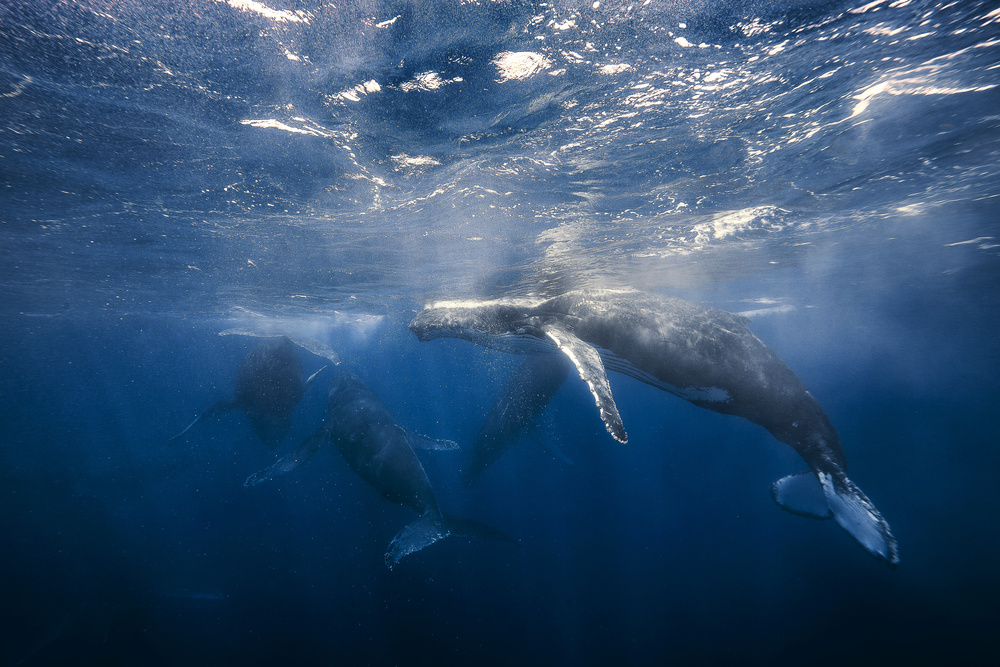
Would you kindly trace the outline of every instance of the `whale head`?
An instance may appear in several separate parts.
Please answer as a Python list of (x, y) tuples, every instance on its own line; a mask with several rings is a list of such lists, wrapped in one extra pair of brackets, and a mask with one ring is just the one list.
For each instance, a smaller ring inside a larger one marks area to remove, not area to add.
[(422, 311), (407, 326), (422, 343), (437, 338), (460, 338), (488, 348), (517, 353), (536, 352), (541, 348), (549, 351), (552, 344), (543, 340), (544, 336), (534, 325), (535, 321), (530, 312), (531, 305), (514, 302), (462, 302), (454, 304), (431, 306)]
[(423, 342), (437, 338), (448, 337), (471, 339), (483, 336), (498, 336), (516, 331), (521, 323), (526, 319), (524, 309), (513, 304), (490, 302), (467, 302), (471, 305), (460, 305), (434, 306), (426, 308), (408, 324), (408, 328)]

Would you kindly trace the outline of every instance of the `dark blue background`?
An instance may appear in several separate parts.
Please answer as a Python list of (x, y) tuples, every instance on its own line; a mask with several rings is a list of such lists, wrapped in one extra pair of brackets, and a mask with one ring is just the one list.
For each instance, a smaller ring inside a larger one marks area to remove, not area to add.
[[(520, 539), (521, 545), (448, 539), (387, 571), (381, 553), (413, 512), (387, 503), (355, 477), (335, 452), (321, 452), (308, 466), (271, 483), (245, 490), (241, 480), (272, 460), (238, 413), (199, 426), (183, 444), (169, 449), (164, 442), (199, 409), (230, 392), (237, 363), (252, 342), (184, 321), (131, 317), (115, 321), (96, 315), (50, 320), (23, 318), (3, 331), (3, 448), (4, 661), (82, 664), (266, 663), (284, 659), (303, 664), (630, 663), (755, 664), (787, 659), (801, 664), (986, 662), (992, 651), (998, 541), (993, 525), (998, 457), (992, 423), (998, 392), (995, 299), (962, 280), (924, 285), (919, 299), (812, 285), (814, 296), (839, 304), (761, 320), (753, 328), (803, 376), (842, 433), (853, 475), (888, 517), (900, 542), (902, 565), (894, 571), (868, 557), (836, 525), (789, 516), (773, 505), (766, 490), (773, 479), (804, 467), (795, 454), (749, 423), (700, 410), (619, 375), (611, 378), (631, 442), (623, 447), (607, 437), (581, 384), (567, 383), (543, 417), (539, 440), (552, 439), (576, 465), (566, 465), (528, 439), (510, 452), (469, 492), (457, 485), (456, 463), (446, 452), (423, 455), (445, 509), (487, 521)], [(404, 328), (405, 317), (386, 320), (367, 342), (343, 347), (344, 362), (360, 370), (400, 422), (430, 435), (470, 442), (513, 360), (456, 340), (419, 344)], [(315, 386), (297, 410), (288, 449), (323, 419), (323, 391)], [(318, 358), (302, 354), (307, 373), (322, 365)], [(857, 341), (886, 338), (873, 350)]]

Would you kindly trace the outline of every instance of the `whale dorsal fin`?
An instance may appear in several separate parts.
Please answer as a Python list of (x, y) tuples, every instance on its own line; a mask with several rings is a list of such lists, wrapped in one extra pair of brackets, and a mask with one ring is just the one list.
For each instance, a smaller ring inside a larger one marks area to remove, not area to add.
[(567, 355), (576, 368), (580, 376), (587, 384), (598, 406), (601, 418), (610, 434), (621, 443), (627, 443), (627, 436), (613, 397), (603, 362), (597, 349), (577, 337), (568, 327), (557, 321), (544, 323), (540, 328), (545, 334), (563, 353)]
[(454, 441), (446, 439), (437, 439), (426, 436), (401, 426), (400, 428), (404, 433), (411, 449), (418, 450), (452, 451), (460, 449), (459, 445)]

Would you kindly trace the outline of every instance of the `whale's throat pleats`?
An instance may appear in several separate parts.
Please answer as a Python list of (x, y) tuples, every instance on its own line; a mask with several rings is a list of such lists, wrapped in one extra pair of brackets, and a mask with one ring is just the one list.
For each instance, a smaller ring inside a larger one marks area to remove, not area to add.
[(556, 353), (559, 349), (551, 340), (539, 337), (530, 333), (518, 331), (492, 336), (485, 336), (489, 340), (481, 341), (477, 340), (473, 341), (490, 348), (509, 353), (522, 354)]

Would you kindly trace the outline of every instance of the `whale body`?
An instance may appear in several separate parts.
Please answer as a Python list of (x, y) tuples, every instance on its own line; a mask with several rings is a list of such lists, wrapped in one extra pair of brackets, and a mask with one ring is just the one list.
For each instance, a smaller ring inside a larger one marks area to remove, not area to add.
[(294, 344), (287, 336), (277, 336), (263, 339), (255, 345), (242, 361), (238, 369), (234, 399), (217, 401), (168, 442), (172, 445), (196, 424), (203, 420), (217, 417), (233, 410), (241, 410), (246, 414), (257, 437), (268, 447), (276, 447), (289, 431), (292, 412), (301, 400), (307, 388), (323, 368), (319, 369), (304, 381), (302, 364)]
[(472, 447), (463, 470), (463, 480), (466, 486), (471, 486), (479, 476), (519, 439), (532, 426), (568, 376), (570, 364), (561, 355), (547, 354), (534, 354), (526, 356), (504, 386), (487, 415)]
[(746, 317), (670, 296), (633, 291), (589, 290), (570, 292), (544, 301), (512, 300), (453, 303), (425, 308), (408, 325), (421, 342), (443, 337), (459, 338), (502, 351), (522, 354), (561, 353), (567, 356), (590, 391), (606, 428), (617, 441), (627, 442), (626, 432), (613, 397), (606, 369), (620, 372), (707, 409), (744, 418), (767, 429), (778, 440), (791, 446), (805, 461), (812, 472), (789, 475), (772, 485), (772, 497), (785, 510), (817, 518), (832, 518), (874, 556), (893, 566), (898, 563), (898, 547), (887, 522), (864, 494), (846, 475), (846, 458), (837, 433), (821, 407), (792, 370), (749, 329)]
[(326, 422), (305, 440), (299, 449), (266, 469), (250, 476), (244, 484), (249, 487), (293, 470), (310, 459), (324, 444), (332, 442), (355, 473), (389, 501), (410, 507), (420, 515), (418, 519), (406, 526), (395, 536), (385, 555), (386, 566), (392, 569), (404, 557), (452, 535), (493, 538), (518, 543), (511, 538), (484, 523), (443, 513), (439, 507), (429, 480), (413, 448), (432, 449), (457, 449), (454, 441), (430, 439), (414, 433), (397, 424), (376, 394), (351, 372), (342, 369), (330, 385)]

